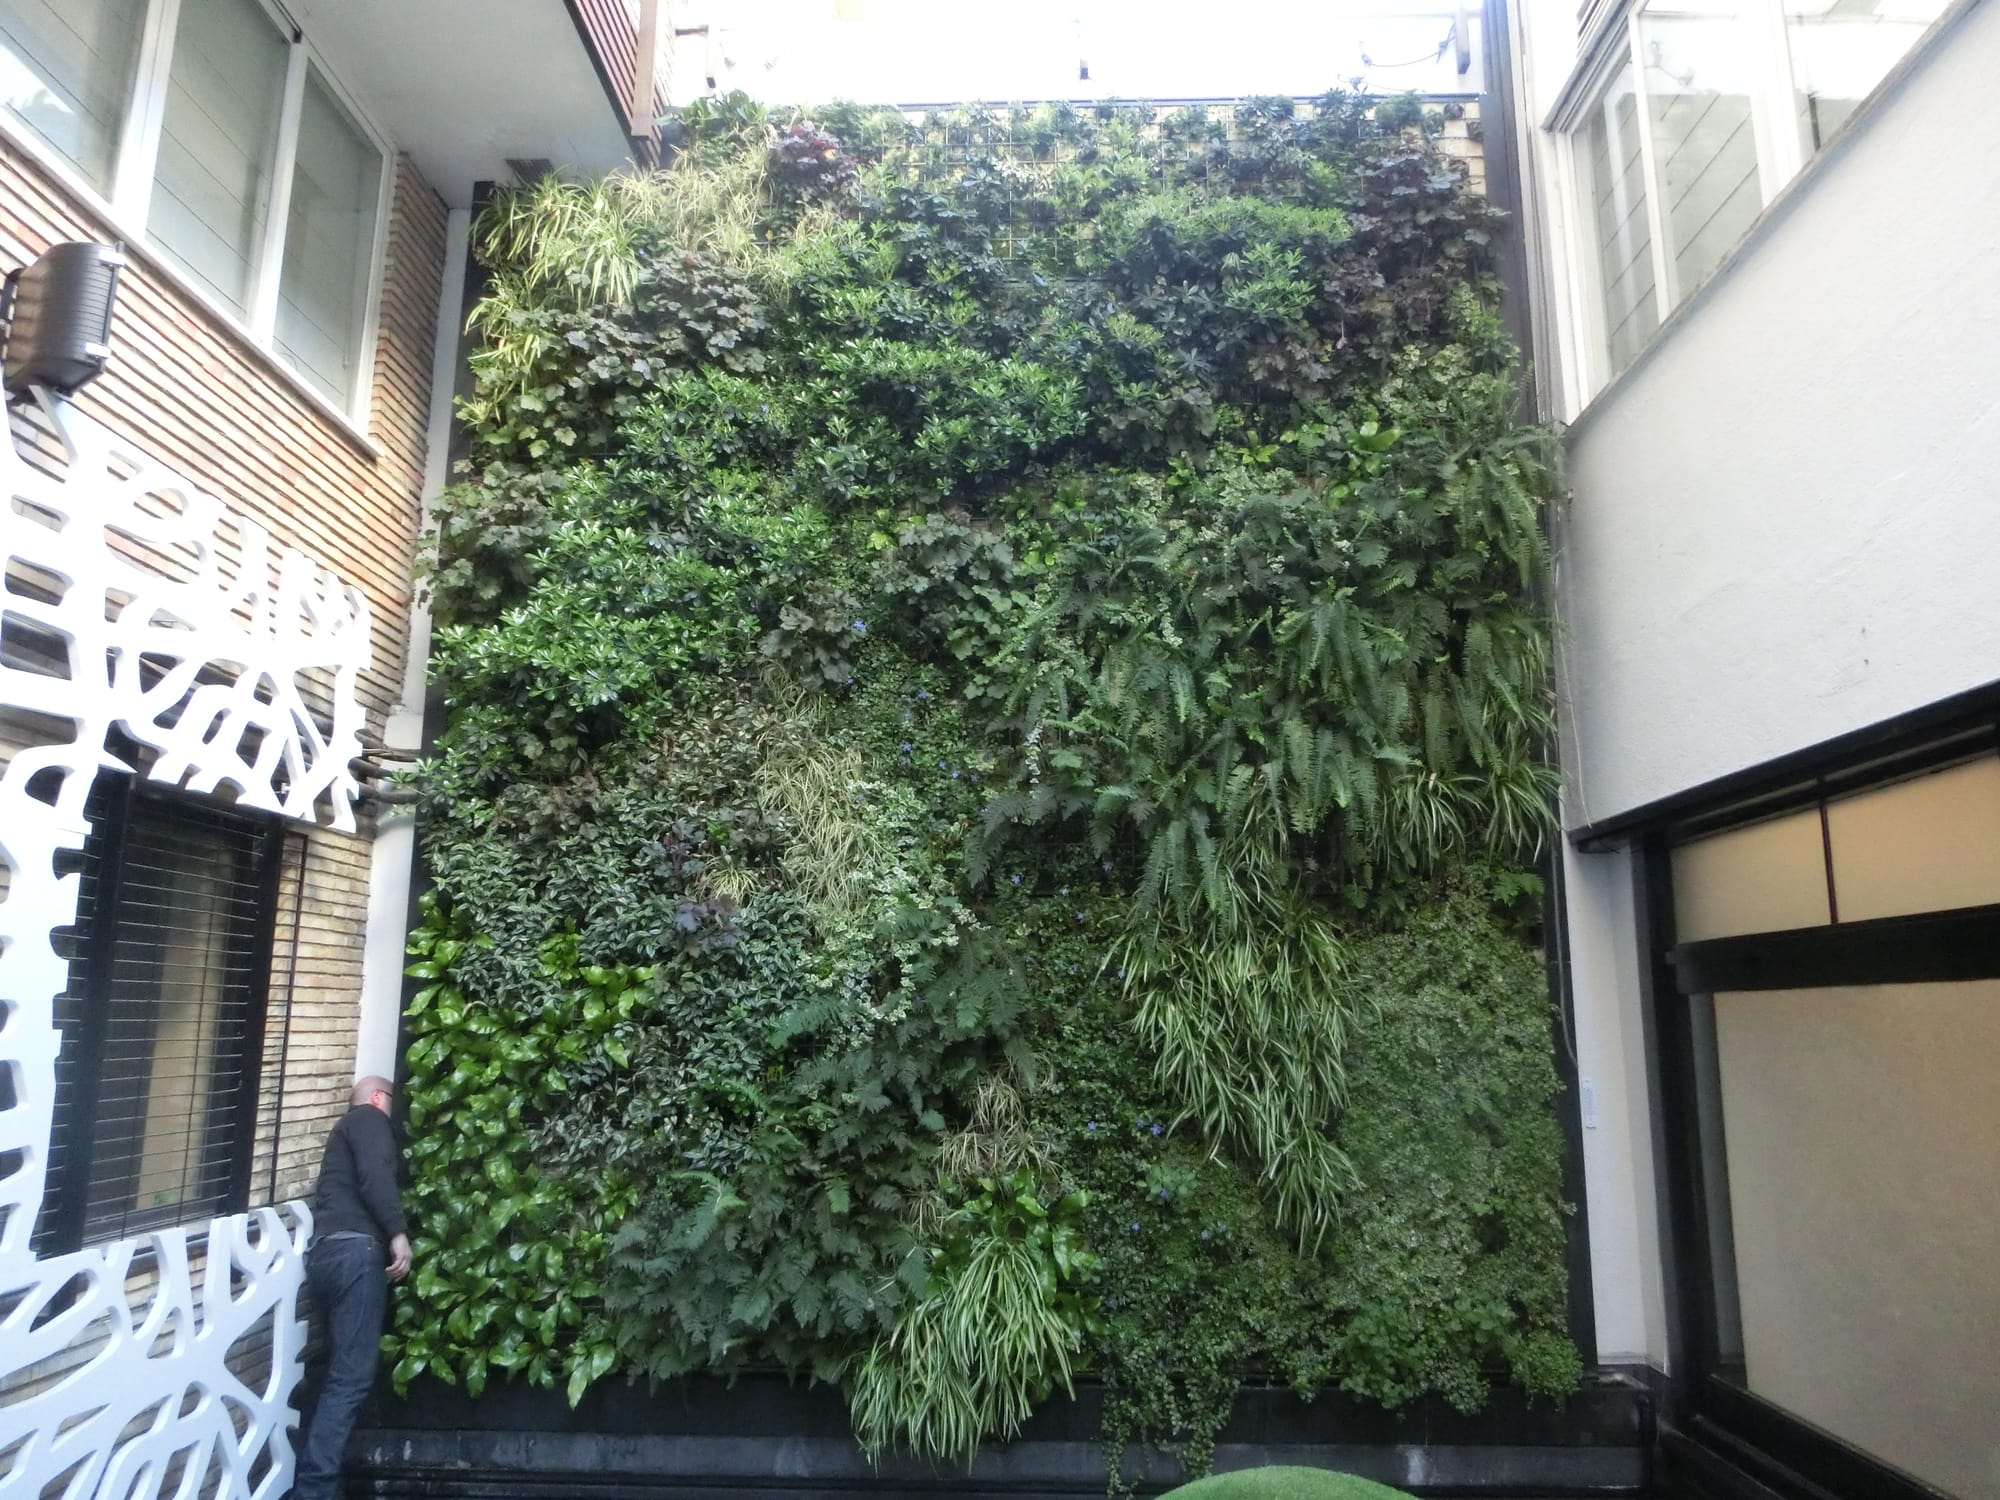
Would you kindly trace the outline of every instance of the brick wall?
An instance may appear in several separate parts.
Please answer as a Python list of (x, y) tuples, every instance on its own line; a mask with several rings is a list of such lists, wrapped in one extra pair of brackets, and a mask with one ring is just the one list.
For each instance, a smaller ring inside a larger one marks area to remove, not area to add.
[(1482, 194), (1486, 193), (1486, 173), (1483, 143), (1485, 129), (1476, 100), (1453, 106), (1447, 115), (1438, 145), (1441, 154), (1465, 164), (1471, 189)]
[[(397, 159), (365, 440), (304, 394), (235, 328), (185, 292), (136, 248), (120, 283), (110, 370), (79, 393), (77, 405), (269, 530), (275, 543), (298, 547), (365, 592), (372, 613), (372, 666), (358, 682), (370, 734), (379, 737), (400, 692), (408, 640), (412, 561), (422, 498), (434, 334), (445, 252), (445, 206), (405, 157)], [(292, 1196), (310, 1187), (324, 1133), (345, 1106), (355, 1054), (370, 860), (370, 827), (366, 818), (354, 837), (315, 829), (291, 840), (274, 961), (252, 1203)], [(23, 264), (56, 240), (116, 238), (24, 152), (0, 140), (0, 268)]]

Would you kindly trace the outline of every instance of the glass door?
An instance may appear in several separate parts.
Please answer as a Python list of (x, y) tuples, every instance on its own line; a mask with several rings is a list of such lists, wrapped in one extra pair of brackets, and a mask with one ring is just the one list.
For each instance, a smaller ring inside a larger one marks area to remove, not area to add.
[(2000, 759), (1989, 753), (1852, 794), (1813, 797), (1805, 806), (1679, 845), (1661, 873), (1679, 938), (1666, 955), (1674, 993), (1662, 1004), (1662, 1069), (1671, 1144), (1684, 1320), (1696, 1418), (1791, 1475), (1838, 1495), (2000, 1500)]

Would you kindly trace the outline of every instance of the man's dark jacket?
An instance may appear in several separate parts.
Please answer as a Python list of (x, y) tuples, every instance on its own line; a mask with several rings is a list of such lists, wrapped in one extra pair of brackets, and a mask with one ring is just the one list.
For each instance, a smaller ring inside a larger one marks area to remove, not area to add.
[(371, 1104), (355, 1106), (336, 1124), (327, 1141), (314, 1199), (314, 1235), (317, 1240), (339, 1232), (362, 1232), (386, 1242), (408, 1230), (399, 1202), (400, 1145), (389, 1117)]

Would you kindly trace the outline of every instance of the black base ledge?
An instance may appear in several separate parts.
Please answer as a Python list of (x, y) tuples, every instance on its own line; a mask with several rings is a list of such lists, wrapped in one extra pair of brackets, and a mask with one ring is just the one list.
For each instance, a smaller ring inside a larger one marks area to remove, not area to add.
[[(1106, 1493), (1105, 1451), (1097, 1436), (1102, 1393), (1089, 1385), (1043, 1406), (1014, 1443), (983, 1448), (970, 1470), (893, 1456), (873, 1466), (855, 1444), (839, 1392), (789, 1383), (781, 1376), (745, 1376), (734, 1383), (693, 1378), (660, 1387), (599, 1386), (572, 1412), (559, 1392), (497, 1387), (475, 1402), (454, 1388), (426, 1382), (403, 1399), (379, 1399), (365, 1420), (349, 1463), (350, 1493), (388, 1500), (638, 1500), (829, 1500), (866, 1494), (980, 1500), (1055, 1500)], [(1216, 1448), (1217, 1470), (1289, 1463), (1346, 1470), (1427, 1496), (1615, 1497), (1647, 1494), (1653, 1433), (1652, 1395), (1638, 1383), (1608, 1375), (1566, 1401), (1531, 1403), (1515, 1391), (1498, 1391), (1487, 1409), (1470, 1417), (1429, 1401), (1398, 1414), (1330, 1392), (1307, 1404), (1285, 1389), (1246, 1387)], [(1141, 1493), (1160, 1493), (1186, 1477), (1172, 1455), (1134, 1447), (1124, 1472)]]

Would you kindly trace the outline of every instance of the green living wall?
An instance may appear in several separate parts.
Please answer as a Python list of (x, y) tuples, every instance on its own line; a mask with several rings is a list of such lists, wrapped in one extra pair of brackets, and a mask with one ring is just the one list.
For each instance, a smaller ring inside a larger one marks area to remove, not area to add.
[(1216, 111), (966, 112), (921, 123), (847, 107), (770, 118), (739, 100), (689, 112), (667, 171), (516, 191), (483, 212), (467, 477), (438, 507), (434, 675), (450, 710), (421, 778), (434, 892), (417, 948), (408, 1063), (418, 1267), (391, 1334), (399, 1384), (428, 1372), (479, 1391), (495, 1374), (560, 1385), (778, 1366), (841, 1385), (865, 1446), (963, 1458), (1087, 1369), (1106, 1386), (1106, 1440), (1176, 1443), (1198, 1470), (1240, 1382), (1261, 1379), (1403, 1405), (1428, 1392), (1472, 1409), (1497, 1379), (1553, 1395), (1571, 1388), (1549, 1003), (1537, 945), (1548, 625), (1538, 604), (1546, 444), (1516, 421), (1515, 354), (1494, 320), (1496, 211), (1470, 190), (1416, 101), (1330, 97)]

